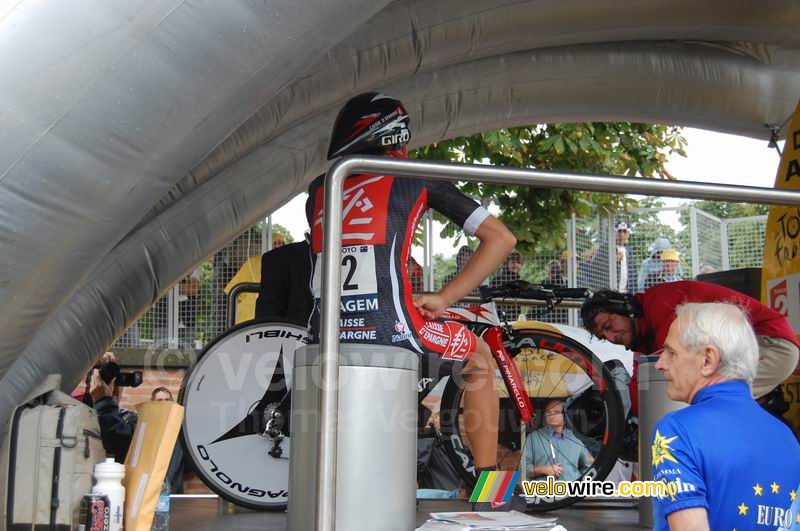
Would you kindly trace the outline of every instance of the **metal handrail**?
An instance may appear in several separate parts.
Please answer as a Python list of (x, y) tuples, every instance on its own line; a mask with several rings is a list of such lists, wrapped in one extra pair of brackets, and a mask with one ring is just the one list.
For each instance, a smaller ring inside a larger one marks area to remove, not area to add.
[(332, 166), (325, 179), (324, 232), (322, 256), (321, 330), (320, 334), (321, 372), (320, 414), (318, 421), (318, 449), (316, 497), (316, 529), (320, 531), (333, 531), (335, 527), (336, 448), (337, 436), (339, 328), (341, 267), (338, 260), (341, 249), (343, 211), (342, 194), (344, 179), (353, 174), (384, 174), (399, 177), (422, 177), (433, 180), (469, 181), (603, 192), (683, 197), (689, 198), (782, 205), (800, 206), (800, 192), (730, 185), (670, 181), (616, 176), (577, 174), (488, 166), (416, 161), (401, 159), (363, 156), (349, 156), (341, 159)]
[(226, 314), (227, 322), (227, 327), (229, 328), (235, 324), (236, 317), (237, 301), (238, 295), (242, 293), (258, 293), (260, 286), (260, 284), (256, 282), (244, 282), (237, 284), (232, 288), (228, 294), (227, 315)]

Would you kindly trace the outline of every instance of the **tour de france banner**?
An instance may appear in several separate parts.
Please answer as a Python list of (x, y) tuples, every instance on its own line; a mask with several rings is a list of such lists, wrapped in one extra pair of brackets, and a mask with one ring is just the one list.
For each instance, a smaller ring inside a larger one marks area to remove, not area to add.
[[(786, 316), (796, 334), (800, 334), (800, 207), (770, 207), (766, 231), (762, 278), (761, 295), (762, 302)], [(775, 189), (800, 190), (800, 102), (790, 123), (775, 183)], [(800, 368), (796, 368), (793, 374), (784, 383), (783, 388), (784, 396), (791, 406), (785, 416), (792, 425), (796, 433), (800, 433)]]

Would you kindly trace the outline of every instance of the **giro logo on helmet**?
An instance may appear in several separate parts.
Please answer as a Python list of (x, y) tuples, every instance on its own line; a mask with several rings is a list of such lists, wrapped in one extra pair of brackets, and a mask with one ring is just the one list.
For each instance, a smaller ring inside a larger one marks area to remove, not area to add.
[(404, 129), (400, 132), (395, 134), (384, 136), (381, 139), (382, 145), (387, 146), (392, 146), (396, 144), (405, 143), (410, 140), (410, 135), (408, 129)]

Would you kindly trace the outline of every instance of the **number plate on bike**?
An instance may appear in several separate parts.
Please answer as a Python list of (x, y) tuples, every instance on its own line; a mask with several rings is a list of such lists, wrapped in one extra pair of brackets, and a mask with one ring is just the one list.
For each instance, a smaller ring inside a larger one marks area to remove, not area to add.
[[(378, 311), (378, 304), (377, 285), (374, 246), (370, 245), (343, 246), (341, 256), (341, 313), (355, 312)], [(321, 287), (322, 256), (318, 253), (312, 284), (312, 289), (316, 299), (320, 299)]]

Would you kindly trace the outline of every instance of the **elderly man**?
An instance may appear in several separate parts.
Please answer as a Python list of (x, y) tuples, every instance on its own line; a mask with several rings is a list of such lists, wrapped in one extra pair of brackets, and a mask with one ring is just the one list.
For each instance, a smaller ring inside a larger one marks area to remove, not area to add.
[(719, 529), (770, 529), (794, 523), (795, 516), (788, 510), (797, 495), (796, 487), (800, 478), (800, 447), (789, 429), (759, 407), (751, 397), (749, 386), (756, 373), (758, 345), (746, 313), (731, 303), (703, 303), (679, 305), (655, 368), (664, 373), (669, 398), (691, 404), (688, 408), (669, 413), (655, 425), (652, 447), (654, 480), (664, 482), (666, 494), (654, 500), (654, 529), (690, 530)]
[(563, 481), (576, 481), (588, 470), (593, 460), (584, 444), (575, 436), (574, 432), (566, 427), (563, 401), (559, 399), (551, 399), (546, 402), (543, 409), (544, 424), (527, 438), (524, 450), (529, 477), (536, 479), (552, 476)]
[(788, 377), (797, 366), (799, 349), (795, 334), (784, 316), (752, 298), (723, 286), (697, 281), (680, 281), (656, 285), (639, 294), (633, 296), (608, 290), (599, 291), (584, 303), (581, 309), (581, 317), (584, 327), (591, 333), (598, 337), (642, 353), (656, 353), (662, 348), (670, 326), (675, 317), (675, 308), (682, 303), (730, 302), (742, 307), (747, 314), (757, 337), (759, 361), (758, 370), (752, 386), (755, 399), (766, 394)]

